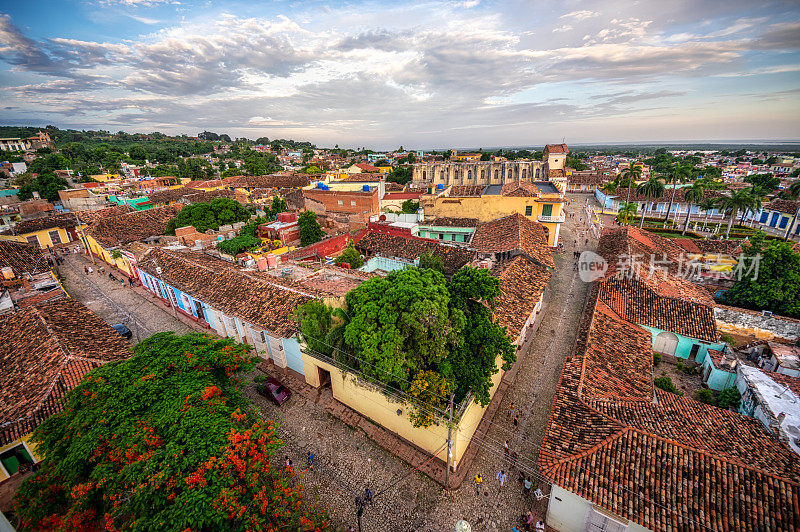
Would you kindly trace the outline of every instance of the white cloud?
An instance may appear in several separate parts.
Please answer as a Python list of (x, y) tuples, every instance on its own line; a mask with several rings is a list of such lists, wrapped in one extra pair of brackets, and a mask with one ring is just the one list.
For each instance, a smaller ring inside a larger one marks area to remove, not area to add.
[(561, 15), (560, 18), (565, 19), (573, 19), (578, 21), (599, 16), (601, 14), (595, 11), (583, 10), (577, 10), (579, 11), (574, 11)]
[(561, 26), (557, 27), (552, 30), (554, 33), (559, 32), (567, 32), (572, 30), (574, 28), (571, 26), (566, 24)]

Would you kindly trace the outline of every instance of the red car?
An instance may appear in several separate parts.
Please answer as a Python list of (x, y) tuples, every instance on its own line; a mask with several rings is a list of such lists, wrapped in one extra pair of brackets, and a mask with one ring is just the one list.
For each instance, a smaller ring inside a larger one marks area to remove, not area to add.
[(270, 377), (264, 382), (257, 384), (256, 389), (260, 394), (267, 398), (279, 407), (291, 397), (292, 393), (288, 388), (275, 378)]

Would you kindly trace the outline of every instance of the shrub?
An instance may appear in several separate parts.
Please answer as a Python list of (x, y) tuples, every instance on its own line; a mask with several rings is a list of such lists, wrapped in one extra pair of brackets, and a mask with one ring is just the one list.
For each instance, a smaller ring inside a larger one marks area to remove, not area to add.
[(724, 409), (737, 408), (739, 407), (741, 399), (741, 395), (736, 387), (731, 387), (722, 391), (717, 398), (717, 406)]
[(653, 354), (653, 360), (654, 366), (658, 366), (662, 361), (663, 358), (661, 353), (655, 352)]
[(706, 404), (714, 404), (714, 396), (713, 392), (709, 389), (702, 389), (697, 391), (696, 396), (697, 400)]
[(347, 247), (340, 256), (336, 258), (334, 262), (338, 266), (344, 263), (349, 264), (350, 268), (355, 269), (359, 268), (363, 265), (363, 261), (359, 252), (355, 248), (351, 238)]
[(225, 240), (217, 243), (217, 249), (223, 252), (234, 256), (244, 251), (253, 249), (258, 247), (262, 244), (259, 238), (245, 235), (241, 235), (229, 240)]
[(675, 386), (670, 377), (660, 377), (654, 380), (655, 386), (671, 393), (678, 395), (684, 395)]

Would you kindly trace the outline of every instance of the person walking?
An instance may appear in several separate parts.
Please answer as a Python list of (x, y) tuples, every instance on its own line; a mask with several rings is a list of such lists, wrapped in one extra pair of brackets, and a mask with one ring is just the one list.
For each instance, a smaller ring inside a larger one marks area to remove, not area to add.
[(513, 418), (515, 410), (514, 407), (514, 402), (512, 401), (509, 405), (508, 409), (509, 417), (509, 418)]
[(523, 492), (525, 495), (529, 495), (533, 484), (531, 480), (527, 477), (525, 477), (523, 481)]
[(307, 465), (309, 470), (313, 471), (314, 469), (314, 462), (315, 458), (314, 454), (310, 451), (308, 451), (307, 454)]
[(530, 532), (532, 529), (534, 521), (534, 517), (530, 511), (528, 511), (524, 517), (525, 530)]
[(476, 487), (476, 494), (480, 496), (480, 491), (481, 485), (483, 482), (482, 476), (480, 474), (476, 474), (474, 478), (474, 482)]
[(499, 483), (499, 488), (498, 492), (502, 492), (503, 487), (507, 480), (507, 476), (504, 470), (500, 470), (496, 477)]
[(510, 453), (509, 442), (508, 440), (505, 440), (504, 447), (504, 454), (506, 458), (508, 458)]
[(518, 456), (516, 452), (511, 452), (510, 457), (511, 465), (512, 467), (516, 467)]

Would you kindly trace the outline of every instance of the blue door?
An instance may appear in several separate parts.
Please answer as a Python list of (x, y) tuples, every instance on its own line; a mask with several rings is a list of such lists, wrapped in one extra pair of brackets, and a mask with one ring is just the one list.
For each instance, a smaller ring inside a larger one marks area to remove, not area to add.
[(776, 227), (778, 219), (780, 218), (780, 214), (778, 213), (773, 213), (772, 217), (770, 221), (770, 226), (772, 227)]
[(785, 229), (787, 225), (789, 219), (786, 217), (781, 217), (780, 219), (779, 228), (781, 229)]
[(762, 224), (767, 222), (768, 217), (768, 213), (765, 211), (761, 213), (760, 220), (759, 220)]

